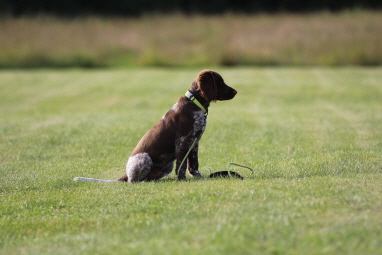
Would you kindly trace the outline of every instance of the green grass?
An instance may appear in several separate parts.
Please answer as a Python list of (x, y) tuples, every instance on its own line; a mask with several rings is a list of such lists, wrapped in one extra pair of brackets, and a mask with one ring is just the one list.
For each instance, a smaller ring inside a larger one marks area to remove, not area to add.
[(200, 170), (205, 177), (213, 171), (223, 170), (229, 161), (252, 166), (255, 170), (253, 176), (245, 169), (234, 168), (247, 179), (243, 181), (230, 179), (191, 179), (187, 182), (176, 182), (174, 174), (158, 182), (133, 184), (119, 183), (108, 184), (73, 182), (73, 177), (80, 176), (112, 179), (122, 175), (129, 154), (143, 134), (162, 116), (185, 91), (200, 70), (196, 69), (62, 70), (0, 71), (0, 254), (283, 254), (379, 254), (382, 250), (382, 162), (382, 68), (224, 68), (216, 70), (239, 92), (235, 100), (213, 104), (210, 109), (207, 128), (200, 145)]

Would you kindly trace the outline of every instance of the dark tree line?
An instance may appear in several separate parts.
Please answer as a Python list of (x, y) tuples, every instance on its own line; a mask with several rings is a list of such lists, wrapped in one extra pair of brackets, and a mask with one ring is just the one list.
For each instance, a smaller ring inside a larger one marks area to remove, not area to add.
[(266, 12), (270, 13), (277, 12), (309, 12), (326, 10), (333, 11), (337, 11), (356, 8), (365, 9), (382, 9), (382, 0), (251, 0), (161, 0), (60, 0), (0, 0), (0, 14), (16, 16), (23, 15), (47, 14), (67, 16), (88, 15), (101, 15), (136, 16), (147, 13), (167, 13), (178, 12), (188, 14), (217, 14), (226, 12), (251, 13)]

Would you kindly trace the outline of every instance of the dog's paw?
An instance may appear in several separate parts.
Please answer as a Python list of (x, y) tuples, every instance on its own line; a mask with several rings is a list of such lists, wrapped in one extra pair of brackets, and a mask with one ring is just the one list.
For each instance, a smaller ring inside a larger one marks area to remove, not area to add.
[(187, 180), (185, 175), (183, 176), (178, 176), (178, 181), (186, 181)]
[(201, 173), (197, 170), (195, 171), (189, 172), (191, 176), (198, 178), (198, 177), (202, 177)]

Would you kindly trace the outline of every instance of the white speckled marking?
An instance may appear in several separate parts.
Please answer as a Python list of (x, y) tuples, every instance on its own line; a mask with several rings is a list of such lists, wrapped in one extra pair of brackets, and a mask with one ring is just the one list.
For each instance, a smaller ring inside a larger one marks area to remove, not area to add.
[(175, 113), (178, 109), (178, 102), (174, 104), (171, 109), (167, 112), (166, 112), (165, 116), (164, 114), (161, 119), (165, 119), (165, 117), (167, 114), (167, 113), (171, 111), (175, 111)]
[(172, 110), (176, 112), (178, 109), (178, 103), (179, 102), (175, 103), (171, 109)]
[(141, 153), (133, 156), (129, 158), (129, 159), (126, 166), (126, 171), (129, 183), (130, 182), (132, 182), (141, 181), (145, 179), (150, 171), (150, 170), (153, 165), (152, 159), (150, 157), (147, 153)]
[(196, 111), (193, 116), (195, 121), (194, 120), (193, 130), (195, 133), (195, 134), (200, 131), (203, 127), (205, 127), (207, 123), (206, 118), (203, 112), (201, 111)]

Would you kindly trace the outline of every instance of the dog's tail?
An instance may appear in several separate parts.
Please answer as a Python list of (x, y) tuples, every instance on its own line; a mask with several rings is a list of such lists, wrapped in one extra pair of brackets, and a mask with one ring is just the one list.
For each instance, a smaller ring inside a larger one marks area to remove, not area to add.
[(128, 180), (127, 174), (125, 173), (121, 178), (114, 180), (108, 180), (98, 179), (90, 178), (80, 177), (76, 177), (72, 180), (75, 181), (79, 181), (96, 182), (101, 182), (105, 183), (116, 182), (127, 182)]
[(119, 179), (113, 180), (106, 180), (98, 179), (90, 178), (80, 177), (76, 177), (72, 180), (75, 181), (80, 181), (95, 182), (101, 182), (108, 183), (113, 182), (117, 182), (121, 181)]

